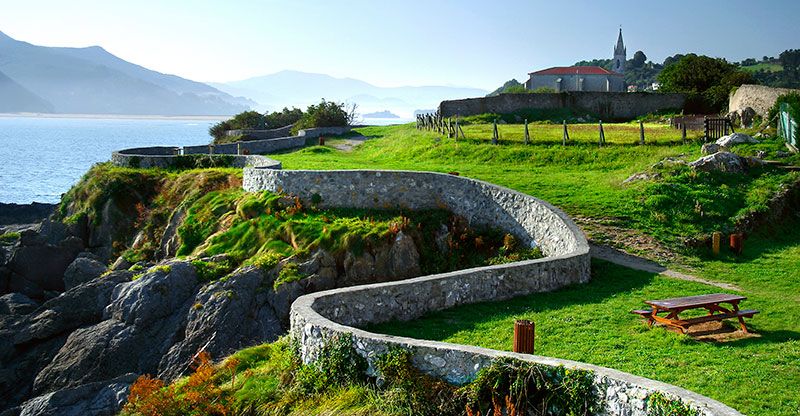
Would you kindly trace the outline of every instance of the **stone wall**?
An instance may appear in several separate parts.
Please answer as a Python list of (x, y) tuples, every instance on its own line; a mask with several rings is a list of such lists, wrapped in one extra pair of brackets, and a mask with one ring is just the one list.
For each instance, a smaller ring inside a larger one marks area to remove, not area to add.
[(776, 88), (764, 86), (747, 84), (739, 87), (729, 98), (729, 111), (732, 112), (745, 109), (747, 107), (753, 108), (757, 113), (763, 117), (767, 116), (769, 110), (775, 103), (779, 96), (791, 92), (800, 93), (800, 90), (796, 89)]
[(169, 168), (181, 163), (184, 158), (198, 157), (223, 158), (230, 158), (226, 166), (243, 168), (247, 166), (251, 166), (272, 169), (281, 169), (281, 163), (277, 161), (264, 156), (256, 155), (217, 154), (209, 155), (182, 155), (174, 150), (180, 148), (136, 148), (122, 150), (112, 153), (111, 160), (112, 164), (122, 167), (141, 168)]
[(212, 152), (215, 154), (233, 154), (244, 153), (255, 154), (270, 153), (283, 150), (301, 147), (305, 145), (305, 138), (301, 136), (294, 136), (263, 140), (254, 140), (242, 141), (231, 143), (212, 145), (187, 146), (183, 148), (183, 154), (208, 154)]
[(686, 100), (685, 94), (667, 93), (649, 93), (603, 92), (565, 92), (563, 93), (523, 94), (501, 94), (497, 96), (444, 101), (440, 103), (439, 111), (444, 117), (465, 116), (487, 113), (505, 114), (527, 109), (542, 110), (549, 110), (566, 108), (579, 112), (586, 112), (596, 115), (605, 121), (623, 121), (630, 120), (643, 115), (663, 110), (682, 110)]
[(406, 209), (445, 208), (465, 217), (472, 223), (492, 225), (513, 233), (527, 244), (540, 246), (547, 258), (470, 269), (394, 282), (359, 286), (309, 294), (298, 298), (291, 306), (291, 336), (299, 341), (301, 357), (307, 362), (315, 360), (322, 346), (333, 336), (351, 333), (355, 350), (367, 360), (373, 373), (375, 360), (395, 345), (411, 351), (413, 364), (425, 373), (456, 383), (471, 381), (480, 369), (500, 357), (510, 357), (549, 366), (563, 366), (593, 371), (597, 390), (604, 401), (604, 412), (609, 415), (646, 416), (646, 397), (655, 390), (688, 403), (706, 415), (741, 416), (738, 412), (720, 403), (684, 389), (614, 370), (566, 360), (498, 351), (475, 347), (371, 333), (358, 328), (366, 325), (394, 320), (411, 320), (430, 312), (470, 303), (506, 299), (531, 293), (555, 290), (564, 286), (588, 281), (590, 274), (589, 247), (583, 234), (564, 213), (541, 200), (504, 188), (467, 178), (435, 173), (395, 171), (273, 171), (256, 168), (245, 168), (243, 185), (246, 191), (270, 190), (299, 196), (306, 204), (315, 201), (322, 207), (356, 207)]
[(342, 127), (324, 127), (304, 129), (298, 131), (298, 135), (302, 137), (309, 138), (315, 138), (320, 136), (333, 135), (341, 135), (347, 133), (351, 131), (351, 126), (344, 126)]
[(283, 127), (274, 129), (238, 129), (225, 131), (227, 136), (245, 136), (255, 140), (261, 140), (277, 138), (288, 137), (290, 136), (293, 125)]

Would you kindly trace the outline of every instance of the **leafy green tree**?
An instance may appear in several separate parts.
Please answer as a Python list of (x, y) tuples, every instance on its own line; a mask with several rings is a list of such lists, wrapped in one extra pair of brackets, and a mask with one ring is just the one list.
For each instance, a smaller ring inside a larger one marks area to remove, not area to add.
[(294, 124), (303, 117), (303, 110), (293, 107), (291, 110), (285, 107), (279, 112), (273, 112), (265, 116), (266, 125), (271, 129), (285, 127)]
[(646, 55), (641, 51), (636, 51), (631, 62), (631, 67), (634, 68), (642, 68), (644, 65), (647, 59)]
[(794, 80), (798, 79), (798, 74), (800, 74), (800, 49), (793, 49), (791, 50), (786, 50), (779, 55), (779, 60), (786, 74), (789, 78)]
[(344, 103), (339, 103), (323, 99), (319, 104), (310, 105), (301, 119), (296, 122), (293, 131), (297, 131), (301, 129), (319, 127), (331, 127), (346, 126), (351, 124), (355, 118), (356, 114), (356, 108), (354, 105), (349, 108), (346, 107)]
[(257, 111), (245, 111), (234, 116), (229, 122), (233, 130), (234, 129), (265, 129), (266, 125), (265, 116)]
[(228, 120), (222, 121), (212, 125), (209, 129), (209, 135), (213, 137), (215, 143), (221, 141), (225, 136), (227, 131), (232, 129), (230, 125)]
[(733, 88), (752, 81), (752, 77), (749, 73), (742, 71), (736, 66), (723, 59), (693, 54), (689, 54), (666, 66), (658, 76), (663, 91), (688, 93), (689, 97), (687, 104), (688, 110), (693, 112), (698, 111), (706, 113), (711, 112), (719, 112), (727, 106), (728, 95)]

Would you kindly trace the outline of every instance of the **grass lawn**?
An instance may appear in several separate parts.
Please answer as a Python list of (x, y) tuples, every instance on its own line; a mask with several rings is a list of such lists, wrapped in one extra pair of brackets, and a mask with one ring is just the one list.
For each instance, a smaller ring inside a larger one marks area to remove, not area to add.
[[(537, 322), (537, 354), (589, 362), (678, 385), (719, 400), (749, 415), (796, 415), (800, 413), (800, 273), (800, 227), (792, 221), (778, 231), (766, 231), (747, 240), (745, 254), (739, 258), (702, 259), (690, 254), (686, 259), (701, 277), (738, 284), (748, 298), (741, 307), (762, 310), (748, 325), (761, 336), (724, 343), (701, 342), (660, 328), (650, 330), (628, 311), (643, 306), (643, 300), (719, 292), (717, 288), (636, 271), (602, 262), (593, 263), (593, 279), (589, 284), (502, 302), (466, 306), (440, 312), (414, 322), (389, 324), (371, 329), (388, 333), (510, 350), (514, 319), (527, 318)], [(402, 169), (446, 172), (455, 171), (543, 198), (573, 215), (607, 219), (616, 225), (652, 235), (676, 248), (678, 239), (730, 225), (741, 212), (763, 209), (764, 203), (780, 185), (798, 179), (792, 174), (767, 168), (743, 176), (699, 177), (687, 171), (659, 184), (622, 184), (623, 180), (667, 157), (698, 158), (700, 145), (679, 143), (680, 133), (665, 126), (647, 125), (647, 146), (638, 146), (638, 124), (605, 125), (607, 147), (597, 147), (597, 124), (570, 126), (571, 146), (561, 147), (561, 125), (530, 125), (533, 145), (522, 145), (522, 125), (499, 125), (501, 146), (490, 145), (491, 125), (465, 125), (466, 139), (444, 139), (435, 133), (418, 131), (411, 125), (363, 128), (358, 131), (374, 138), (348, 153), (320, 145), (274, 156), (287, 169)], [(764, 149), (771, 158), (783, 145), (776, 141), (736, 148), (738, 153), (748, 155)]]

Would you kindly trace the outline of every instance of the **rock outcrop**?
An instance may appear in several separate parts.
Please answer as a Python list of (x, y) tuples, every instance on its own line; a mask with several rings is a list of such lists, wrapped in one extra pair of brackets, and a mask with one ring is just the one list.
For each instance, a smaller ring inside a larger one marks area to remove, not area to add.
[[(275, 340), (288, 329), (289, 307), (295, 299), (307, 293), (350, 285), (412, 277), (421, 274), (419, 251), (411, 237), (399, 231), (394, 239), (364, 249), (358, 256), (350, 252), (335, 255), (320, 249), (304, 259), (286, 259), (268, 271), (252, 266), (239, 268), (222, 279), (204, 282), (190, 261), (168, 260), (137, 274), (127, 270), (104, 272), (105, 267), (90, 254), (82, 254), (69, 264), (62, 276), (67, 290), (40, 305), (23, 294), (11, 294), (0, 297), (0, 385), (0, 402), (13, 406), (4, 414), (82, 414), (97, 415), (114, 414), (125, 400), (129, 386), (138, 375), (151, 374), (170, 380), (187, 374), (194, 356), (205, 350), (216, 360), (244, 347)], [(293, 263), (302, 279), (275, 284), (280, 270)], [(222, 261), (221, 257), (204, 260)]]

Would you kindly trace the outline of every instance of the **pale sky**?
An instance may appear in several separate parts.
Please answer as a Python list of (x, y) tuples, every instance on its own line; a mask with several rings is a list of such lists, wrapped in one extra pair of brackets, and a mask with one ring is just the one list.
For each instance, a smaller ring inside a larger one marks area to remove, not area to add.
[(42, 0), (0, 0), (0, 31), (16, 39), (47, 46), (101, 46), (121, 58), (155, 70), (201, 81), (232, 81), (290, 69), (359, 79), (381, 86), (428, 85), (454, 85), (494, 89), (510, 78), (525, 79), (528, 72), (553, 66), (566, 66), (583, 59), (610, 58), (620, 25), (623, 29), (629, 59), (636, 50), (643, 50), (650, 60), (660, 62), (670, 54), (692, 52), (738, 60), (749, 57), (776, 56), (785, 49), (800, 48), (800, 1), (702, 0), (643, 1), (639, 0), (604, 2), (587, 0), (533, 1), (451, 1), (301, 0), (290, 1), (202, 0)]

